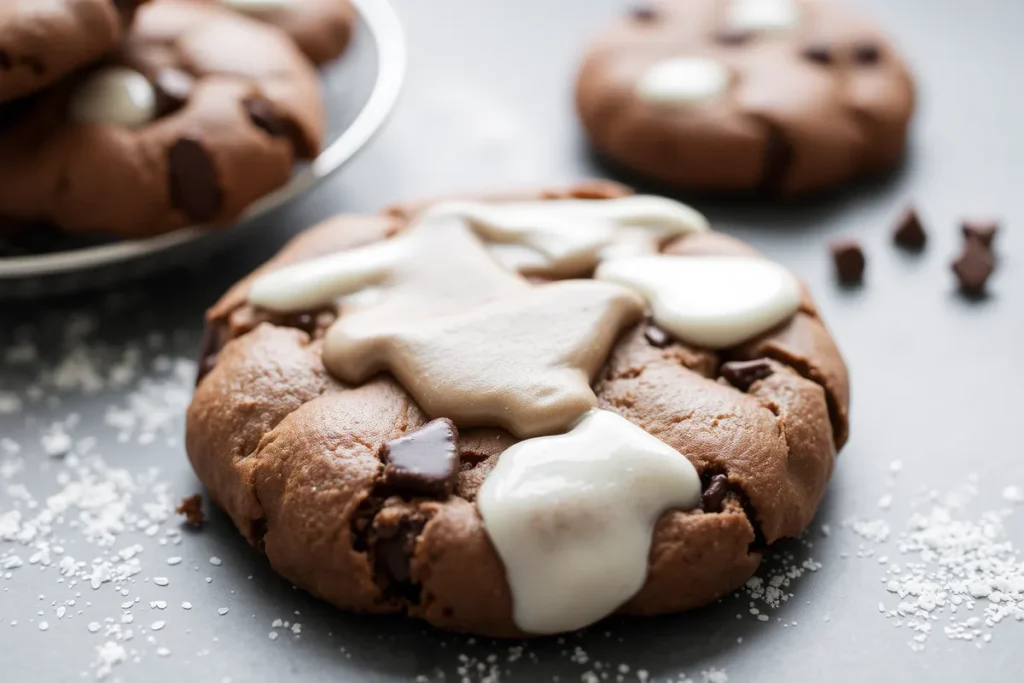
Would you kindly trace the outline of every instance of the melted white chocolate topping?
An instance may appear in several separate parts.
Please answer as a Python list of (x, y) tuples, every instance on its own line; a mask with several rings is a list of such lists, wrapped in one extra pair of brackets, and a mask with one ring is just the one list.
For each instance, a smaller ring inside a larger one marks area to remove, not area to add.
[(731, 29), (749, 31), (788, 31), (796, 28), (800, 19), (800, 10), (796, 0), (731, 0), (727, 13), (726, 23)]
[(697, 346), (716, 349), (738, 345), (788, 320), (799, 309), (801, 294), (799, 283), (788, 270), (772, 262), (754, 257), (718, 256), (681, 256), (653, 255), (614, 260), (602, 263), (594, 274), (597, 279), (623, 284), (640, 293), (649, 303), (658, 325), (679, 339)]
[(731, 79), (729, 70), (724, 64), (714, 59), (703, 57), (675, 57), (655, 63), (642, 74), (636, 85), (636, 94), (642, 100), (658, 104), (679, 105), (696, 105), (720, 98), (727, 92)]
[(325, 306), (346, 295), (362, 294), (342, 302), (342, 314), (326, 335), (323, 352), (324, 367), (343, 382), (358, 383), (385, 369), (395, 376), (429, 415), (452, 418), (458, 426), (500, 426), (523, 438), (566, 430), (597, 401), (589, 384), (603, 365), (620, 333), (643, 317), (643, 300), (625, 287), (591, 280), (558, 282), (536, 286), (498, 264), (463, 220), (444, 213), (423, 218), (403, 234), (390, 240), (308, 262), (260, 277), (253, 285), (249, 300), (266, 309), (288, 312)]
[(640, 589), (645, 581), (653, 526), (661, 514), (670, 508), (691, 509), (700, 502), (701, 484), (696, 470), (684, 456), (616, 413), (593, 409), (567, 434), (529, 439), (514, 445), (504, 452), (478, 492), (477, 503), (487, 531), (504, 564), (512, 591), (515, 623), (525, 631), (542, 635), (582, 628), (612, 613)]
[(606, 200), (545, 200), (503, 203), (451, 202), (440, 204), (431, 209), (430, 215), (454, 215), (466, 219), (480, 238), (487, 242), (493, 254), (507, 267), (525, 274), (553, 278), (581, 277), (589, 275), (600, 261), (613, 258), (658, 252), (660, 247), (671, 239), (694, 232), (708, 231), (709, 226), (703, 215), (686, 205), (662, 197), (638, 195)]

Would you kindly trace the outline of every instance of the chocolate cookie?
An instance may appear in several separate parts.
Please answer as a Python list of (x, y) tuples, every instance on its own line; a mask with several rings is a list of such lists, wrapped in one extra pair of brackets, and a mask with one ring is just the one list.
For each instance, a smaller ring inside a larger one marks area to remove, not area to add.
[(819, 0), (662, 0), (635, 11), (596, 40), (584, 60), (577, 82), (577, 108), (594, 147), (608, 158), (652, 180), (672, 186), (708, 191), (755, 192), (788, 197), (818, 190), (897, 165), (904, 151), (908, 123), (914, 108), (914, 88), (909, 71), (889, 41), (875, 26), (841, 4)]
[(582, 628), (611, 613), (654, 614), (697, 608), (736, 589), (752, 575), (770, 544), (797, 535), (811, 522), (847, 433), (848, 384), (845, 366), (805, 289), (789, 272), (730, 237), (709, 230), (703, 216), (682, 204), (605, 183), (492, 201), (450, 200), (396, 207), (383, 215), (337, 217), (305, 232), (266, 265), (235, 286), (209, 311), (198, 386), (187, 417), (187, 451), (196, 472), (251, 544), (287, 579), (346, 610), (416, 616), (441, 627), (503, 638)]
[(209, 0), (281, 28), (291, 36), (308, 58), (318, 65), (330, 61), (343, 53), (350, 39), (355, 20), (355, 13), (349, 0)]
[(212, 5), (192, 0), (162, 0), (139, 9), (134, 27), (120, 51), (104, 62), (10, 108), (0, 124), (0, 215), (18, 223), (50, 223), (67, 232), (138, 236), (157, 234), (191, 224), (224, 224), (236, 219), (249, 204), (289, 181), (296, 160), (313, 158), (321, 147), (325, 122), (315, 69), (281, 30)]
[(46, 87), (74, 70), (98, 59), (116, 47), (138, 6), (147, 0), (70, 0), (22, 1), (6, 0), (0, 4), (0, 102), (16, 99)]

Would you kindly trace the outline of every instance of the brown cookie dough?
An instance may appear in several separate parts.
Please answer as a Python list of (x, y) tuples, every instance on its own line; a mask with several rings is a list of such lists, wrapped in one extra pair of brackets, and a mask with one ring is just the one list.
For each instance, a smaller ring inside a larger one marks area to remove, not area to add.
[[(343, 384), (326, 371), (322, 357), (326, 331), (339, 316), (338, 308), (285, 315), (255, 308), (247, 299), (256, 278), (297, 263), (394, 238), (427, 206), (418, 203), (395, 207), (380, 216), (339, 216), (305, 232), (255, 273), (236, 285), (208, 313), (199, 382), (187, 418), (187, 450), (195, 471), (250, 543), (266, 554), (273, 567), (287, 579), (342, 608), (359, 612), (408, 614), (444, 628), (500, 637), (526, 636), (513, 616), (513, 594), (504, 564), (484, 526), (477, 500), (482, 485), (516, 437), (500, 428), (454, 426), (425, 413), (406, 389), (386, 373), (356, 386)], [(845, 365), (805, 291), (798, 312), (787, 322), (737, 347), (713, 351), (681, 343), (647, 320), (628, 328), (619, 338), (593, 384), (599, 407), (631, 421), (687, 457), (701, 479), (704, 497), (695, 509), (666, 511), (654, 525), (644, 584), (618, 611), (631, 614), (660, 614), (702, 606), (736, 589), (754, 573), (766, 548), (780, 539), (796, 536), (811, 522), (847, 433), (848, 384)], [(679, 237), (664, 247), (663, 253), (699, 256), (753, 256), (752, 248), (720, 233), (702, 232)], [(614, 198), (629, 192), (614, 183), (535, 193), (532, 198)], [(439, 456), (429, 467), (417, 465), (431, 448)], [(505, 193), (499, 201), (531, 198)]]
[(875, 26), (842, 4), (820, 0), (660, 0), (636, 11), (597, 38), (584, 59), (577, 81), (577, 107), (592, 144), (606, 157), (658, 183), (703, 191), (754, 192), (790, 197), (833, 186), (857, 177), (895, 167), (903, 155), (909, 122), (914, 108), (914, 88), (908, 69), (889, 41)]
[(76, 69), (97, 60), (117, 46), (138, 7), (147, 0), (50, 0), (44, 1), (7, 0), (0, 4), (0, 102), (12, 100), (42, 89)]
[(222, 225), (234, 221), (249, 204), (288, 182), (297, 160), (315, 157), (321, 147), (325, 125), (315, 69), (280, 30), (213, 5), (189, 0), (163, 0), (141, 8), (126, 43), (103, 63), (17, 105), (0, 122), (0, 214), (17, 223), (48, 223), (70, 233), (94, 233), (133, 237), (158, 234), (192, 224)]
[(355, 12), (349, 0), (207, 0), (279, 27), (289, 34), (310, 60), (319, 65), (340, 56), (348, 45), (355, 22)]

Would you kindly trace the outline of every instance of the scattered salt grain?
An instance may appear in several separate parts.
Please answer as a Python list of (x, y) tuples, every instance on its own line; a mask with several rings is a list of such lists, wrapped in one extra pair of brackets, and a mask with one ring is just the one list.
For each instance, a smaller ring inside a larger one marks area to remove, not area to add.
[(221, 566), (222, 564), (222, 559), (216, 556), (211, 556), (209, 559), (209, 563), (212, 565), (217, 566)]
[(222, 616), (227, 614), (229, 612), (229, 608), (225, 607), (220, 607), (222, 608), (218, 608), (217, 613)]
[(169, 580), (165, 577), (153, 577), (153, 583), (158, 586), (164, 587), (169, 585)]

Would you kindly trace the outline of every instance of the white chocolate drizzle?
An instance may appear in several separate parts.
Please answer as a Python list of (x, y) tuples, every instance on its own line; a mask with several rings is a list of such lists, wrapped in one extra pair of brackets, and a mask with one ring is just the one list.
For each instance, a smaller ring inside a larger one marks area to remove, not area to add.
[(722, 256), (685, 256), (653, 255), (614, 260), (602, 263), (594, 274), (597, 279), (619, 283), (634, 289), (648, 301), (656, 323), (675, 337), (696, 346), (717, 349), (738, 345), (788, 320), (799, 308), (801, 297), (799, 282), (788, 270), (770, 261), (754, 257)]
[(567, 434), (534, 438), (515, 444), (503, 453), (478, 492), (477, 503), (487, 531), (504, 564), (512, 591), (515, 624), (524, 631), (541, 634), (555, 633), (584, 627), (612, 613), (642, 587), (646, 577), (653, 525), (666, 509), (691, 509), (700, 502), (701, 484), (696, 470), (683, 455), (634, 424), (612, 412), (593, 409)]

